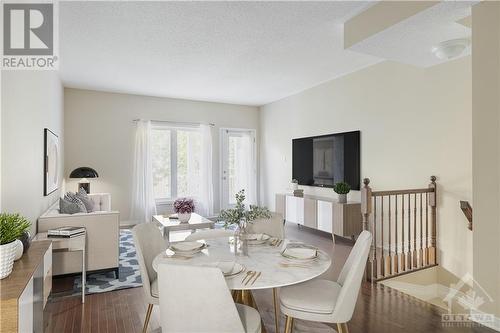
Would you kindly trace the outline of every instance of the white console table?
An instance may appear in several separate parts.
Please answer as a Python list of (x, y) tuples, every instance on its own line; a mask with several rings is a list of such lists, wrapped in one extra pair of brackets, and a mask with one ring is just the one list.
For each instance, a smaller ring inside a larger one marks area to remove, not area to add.
[(358, 235), (362, 230), (362, 225), (361, 206), (360, 202), (354, 202), (340, 203), (336, 200), (332, 198), (308, 195), (304, 195), (304, 197), (296, 197), (291, 194), (286, 193), (276, 194), (276, 211), (284, 216), (285, 221), (330, 233), (333, 235), (352, 238)]

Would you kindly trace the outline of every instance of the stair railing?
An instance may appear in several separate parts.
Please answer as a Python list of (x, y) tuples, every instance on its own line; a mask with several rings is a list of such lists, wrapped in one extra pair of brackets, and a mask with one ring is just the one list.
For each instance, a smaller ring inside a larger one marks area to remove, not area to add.
[(369, 187), (370, 181), (367, 177), (363, 180), (364, 185), (361, 190), (361, 206), (363, 221), (363, 229), (371, 231), (373, 235), (373, 241), (370, 255), (367, 266), (366, 276), (369, 281), (377, 281), (437, 265), (436, 251), (436, 176), (430, 176), (431, 182), (427, 188), (380, 191), (374, 191)]

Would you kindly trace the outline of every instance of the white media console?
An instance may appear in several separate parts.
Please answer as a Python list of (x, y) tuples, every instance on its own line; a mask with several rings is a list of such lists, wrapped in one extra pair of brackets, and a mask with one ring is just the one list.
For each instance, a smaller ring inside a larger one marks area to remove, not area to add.
[(336, 199), (324, 197), (308, 195), (304, 195), (304, 197), (297, 197), (290, 193), (276, 194), (276, 211), (284, 216), (285, 221), (330, 233), (337, 236), (352, 238), (357, 237), (362, 230), (361, 204), (357, 202), (338, 203)]

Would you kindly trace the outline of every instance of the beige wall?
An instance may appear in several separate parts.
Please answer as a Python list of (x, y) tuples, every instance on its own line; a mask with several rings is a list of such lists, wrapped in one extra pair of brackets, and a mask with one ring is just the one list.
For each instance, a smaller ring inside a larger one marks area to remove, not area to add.
[[(473, 169), (473, 181), (474, 267), (475, 288), (478, 295), (486, 299), (485, 304), (480, 307), (480, 311), (495, 314), (497, 318), (496, 328), (500, 331), (500, 160), (500, 36), (500, 2), (483, 2), (473, 7), (472, 16), (472, 49), (473, 55), (472, 68), (473, 72), (472, 79)], [(493, 302), (489, 302), (482, 288), (493, 298)]]
[[(2, 76), (1, 142), (2, 146), (1, 153), (1, 204), (2, 212), (19, 213), (29, 219), (32, 223), (32, 235), (36, 230), (36, 219), (54, 202), (58, 199), (60, 191), (56, 191), (48, 196), (43, 195), (43, 185), (44, 128), (48, 128), (59, 136), (61, 145), (63, 149), (63, 89), (57, 72), (49, 71), (20, 71), (3, 71)], [(60, 163), (64, 162), (62, 154)], [(63, 186), (61, 172), (61, 188)]]
[[(439, 260), (443, 267), (460, 276), (467, 272), (472, 272), (472, 233), (466, 229), (467, 223), (459, 207), (459, 200), (472, 200), (471, 140), (471, 61), (469, 57), (425, 69), (389, 62), (381, 63), (341, 78), (333, 80), (261, 108), (261, 197), (265, 204), (274, 207), (274, 194), (288, 189), (291, 178), (292, 138), (355, 130), (361, 130), (361, 176), (370, 178), (374, 189), (392, 189), (426, 187), (432, 174), (438, 176), (438, 234)], [(306, 187), (306, 193), (334, 196), (332, 189)], [(351, 199), (359, 199), (359, 192), (350, 193)]]
[[(224, 104), (142, 96), (101, 92), (65, 88), (66, 169), (65, 178), (75, 168), (81, 166), (90, 166), (98, 171), (100, 178), (91, 182), (91, 192), (111, 192), (113, 209), (120, 210), (122, 222), (128, 220), (130, 207), (134, 128), (132, 120), (138, 118), (156, 120), (215, 123), (213, 149), (213, 175), (215, 190), (214, 198), (216, 212), (219, 206), (219, 128), (224, 127), (259, 129), (258, 109), (253, 107)], [(67, 189), (73, 191), (77, 188), (75, 181), (67, 179)]]

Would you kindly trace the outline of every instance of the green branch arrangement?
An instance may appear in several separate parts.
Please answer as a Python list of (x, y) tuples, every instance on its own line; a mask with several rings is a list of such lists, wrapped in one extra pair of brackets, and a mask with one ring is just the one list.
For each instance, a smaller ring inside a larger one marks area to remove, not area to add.
[(238, 225), (242, 222), (246, 223), (244, 224), (250, 223), (260, 218), (270, 218), (271, 214), (269, 210), (265, 207), (259, 207), (255, 205), (250, 205), (249, 210), (246, 210), (244, 205), (245, 195), (244, 190), (240, 190), (235, 196), (236, 200), (236, 204), (234, 208), (223, 210), (219, 213), (218, 220), (224, 222), (224, 227), (226, 228), (231, 225), (235, 224)]
[(21, 237), (25, 231), (30, 230), (31, 223), (27, 219), (23, 217), (18, 214), (12, 214), (2, 213), (0, 216), (0, 245), (8, 244)]

